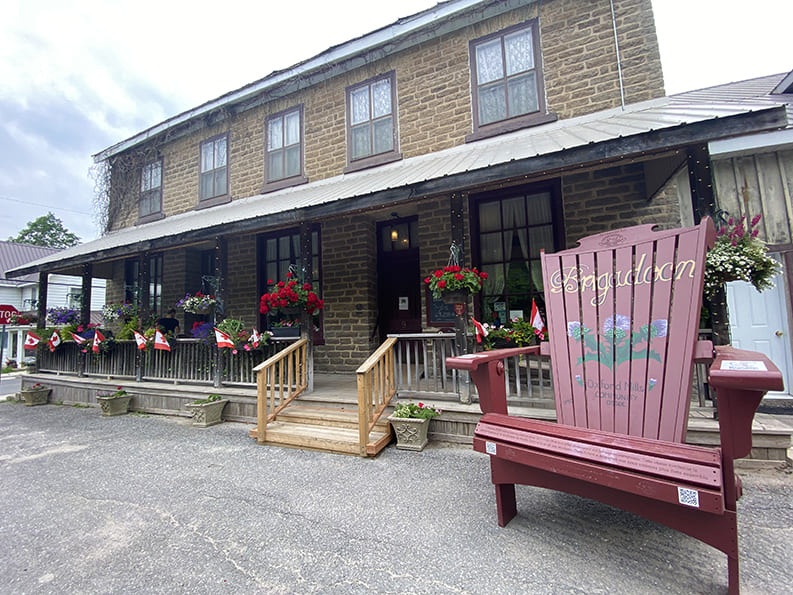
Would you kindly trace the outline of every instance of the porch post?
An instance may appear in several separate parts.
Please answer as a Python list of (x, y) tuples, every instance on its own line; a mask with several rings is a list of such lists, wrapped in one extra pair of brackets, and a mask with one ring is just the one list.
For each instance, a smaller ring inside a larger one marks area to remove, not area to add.
[[(301, 281), (313, 284), (313, 254), (312, 231), (310, 222), (302, 221), (300, 228), (301, 253), (302, 269)], [(313, 392), (313, 316), (305, 311), (301, 313), (301, 335), (308, 340), (307, 349), (307, 368), (306, 372), (307, 384), (307, 392)]]
[[(718, 209), (713, 189), (713, 184), (708, 147), (704, 144), (687, 148), (687, 162), (694, 220), (697, 225), (704, 216), (711, 216), (717, 224)], [(714, 345), (725, 345), (731, 342), (728, 317), (726, 292), (722, 286), (709, 301)]]
[[(139, 308), (139, 331), (143, 330), (142, 326), (144, 320), (148, 320), (150, 316), (150, 256), (148, 252), (144, 252), (139, 255), (138, 264), (138, 293), (137, 297)], [(146, 352), (147, 351), (136, 349), (136, 382), (141, 382), (145, 376)]]
[[(40, 272), (39, 275), (37, 313), (38, 318), (36, 328), (40, 331), (46, 328), (47, 305), (48, 283), (48, 273), (44, 272)], [(38, 348), (34, 352), (36, 362), (35, 366), (38, 370)], [(39, 332), (40, 338), (44, 340), (45, 338), (43, 333)]]
[[(452, 193), (450, 197), (451, 239), (460, 248), (459, 257), (460, 266), (464, 266), (466, 260), (464, 251), (465, 241), (464, 203), (467, 196), (462, 193)], [(455, 304), (455, 350), (457, 355), (462, 355), (468, 352), (466, 331), (468, 314), (467, 303), (461, 304)], [(461, 384), (459, 388), (459, 398), (461, 403), (470, 403), (471, 395), (468, 384), (468, 375), (463, 381), (461, 376)]]
[[(227, 256), (227, 243), (224, 237), (216, 236), (215, 243), (214, 263), (216, 283), (215, 294), (217, 304), (214, 309), (213, 314), (213, 325), (218, 325), (218, 315), (225, 318), (225, 291), (224, 291)], [(222, 387), (222, 366), (225, 355), (221, 349), (216, 347), (215, 354), (215, 366), (213, 380), (214, 387)]]
[(81, 324), (86, 325), (91, 322), (90, 318), (92, 295), (92, 263), (87, 263), (83, 265), (80, 310), (80, 318)]

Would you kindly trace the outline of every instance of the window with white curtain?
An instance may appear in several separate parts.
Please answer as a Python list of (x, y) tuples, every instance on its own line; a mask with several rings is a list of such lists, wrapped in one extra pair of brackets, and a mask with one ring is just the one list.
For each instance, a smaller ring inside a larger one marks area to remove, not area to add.
[(228, 191), (228, 159), (227, 155), (228, 135), (224, 134), (202, 142), (200, 148), (200, 181), (199, 200), (205, 200), (226, 195)]
[(144, 165), (141, 171), (141, 180), (139, 202), (139, 217), (142, 218), (160, 213), (162, 209), (162, 160), (160, 159)]
[(525, 319), (530, 315), (532, 299), (537, 299), (538, 306), (545, 302), (542, 298), (543, 286), (540, 261), (540, 250), (551, 251), (555, 250), (552, 199), (551, 190), (534, 193), (516, 194), (478, 202), (476, 208), (478, 219), (478, 260), (481, 270), (489, 274), (481, 293), (483, 322), (502, 324), (517, 313)]
[(544, 91), (542, 85), (541, 58), (539, 46), (537, 21), (534, 20), (470, 42), (470, 49), (473, 101), (474, 129), (521, 118), (527, 120), (526, 125), (531, 124), (530, 117), (544, 111)]
[(386, 74), (347, 88), (347, 117), (348, 163), (352, 166), (357, 164), (372, 165), (400, 158), (397, 145), (396, 96), (396, 84), (395, 71)]
[(301, 177), (303, 173), (303, 112), (302, 105), (271, 116), (267, 119), (266, 128), (266, 158), (266, 182), (271, 183)]

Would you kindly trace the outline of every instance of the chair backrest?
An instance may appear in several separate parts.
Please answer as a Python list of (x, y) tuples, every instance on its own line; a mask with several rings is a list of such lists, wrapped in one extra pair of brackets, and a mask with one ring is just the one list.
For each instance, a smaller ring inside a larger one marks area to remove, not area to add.
[(654, 225), (642, 225), (594, 235), (580, 240), (579, 247), (542, 256), (547, 318), (558, 422), (570, 425), (676, 442), (685, 441), (696, 342), (698, 333), (704, 278), (705, 254), (716, 239), (712, 220), (705, 218), (700, 225), (691, 228), (653, 231)]

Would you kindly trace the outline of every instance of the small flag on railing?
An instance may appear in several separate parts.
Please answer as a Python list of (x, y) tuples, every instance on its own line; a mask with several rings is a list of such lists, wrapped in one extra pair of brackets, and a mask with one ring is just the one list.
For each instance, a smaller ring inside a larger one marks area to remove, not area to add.
[(55, 348), (61, 344), (61, 340), (60, 336), (57, 331), (53, 331), (53, 333), (48, 342), (49, 347), (51, 352), (54, 352)]
[(99, 346), (106, 338), (100, 333), (98, 329), (95, 329), (92, 347), (92, 351), (95, 353), (99, 353)]
[(259, 332), (258, 332), (256, 328), (252, 328), (252, 332), (249, 340), (254, 348), (258, 348), (259, 345), (261, 340), (261, 336)]
[(214, 329), (216, 337), (216, 342), (218, 347), (234, 348), (234, 344), (229, 335), (221, 331), (215, 327)]
[(26, 349), (35, 349), (40, 341), (40, 338), (36, 335), (29, 331), (27, 331), (26, 338), (23, 346), (25, 350)]
[(88, 342), (89, 340), (73, 332), (71, 332), (71, 334), (74, 340), (77, 344), (82, 344)]
[(545, 329), (545, 325), (543, 321), (538, 308), (536, 304), (534, 299), (532, 301), (531, 320), (531, 324), (533, 328), (534, 327), (536, 335), (541, 336)]
[(482, 338), (488, 336), (488, 330), (478, 321), (472, 317), (471, 319), (474, 325), (476, 333), (476, 337), (477, 343), (482, 343)]
[(160, 330), (155, 330), (154, 346), (155, 350), (162, 350), (171, 351), (171, 347), (167, 340), (163, 334)]
[(139, 350), (146, 349), (147, 341), (146, 337), (137, 331), (133, 331), (136, 343)]

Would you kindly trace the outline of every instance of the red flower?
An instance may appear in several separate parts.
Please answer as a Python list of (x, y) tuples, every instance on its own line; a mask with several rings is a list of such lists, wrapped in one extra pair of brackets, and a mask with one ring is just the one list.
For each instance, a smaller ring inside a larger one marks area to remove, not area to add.
[(436, 278), (439, 278), (443, 276), (443, 271), (441, 270), (437, 270), (433, 273)]
[(439, 281), (437, 285), (440, 289), (442, 289), (446, 287), (446, 282), (444, 281)]

